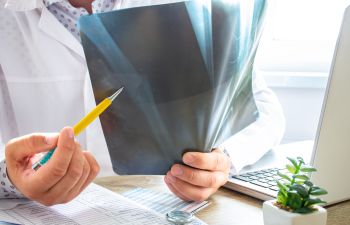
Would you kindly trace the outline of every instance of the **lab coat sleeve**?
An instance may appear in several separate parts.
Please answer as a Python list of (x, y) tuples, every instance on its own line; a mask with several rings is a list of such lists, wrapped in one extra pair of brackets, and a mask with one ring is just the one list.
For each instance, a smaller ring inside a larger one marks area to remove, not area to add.
[(282, 108), (276, 96), (271, 89), (268, 88), (262, 76), (255, 73), (253, 75), (252, 87), (255, 101), (259, 114), (259, 115), (256, 121), (225, 141), (220, 147), (226, 151), (231, 159), (232, 164), (231, 173), (234, 174), (238, 173), (245, 166), (253, 164), (257, 161), (269, 150), (280, 143), (284, 133), (285, 127), (285, 120)]
[(7, 198), (22, 198), (24, 197), (15, 187), (8, 178), (6, 168), (6, 164), (5, 160), (2, 160), (0, 163), (0, 183), (1, 187), (0, 192), (0, 199)]
[[(2, 137), (1, 128), (0, 131), (0, 199), (5, 198), (21, 198), (24, 196), (18, 191), (17, 191), (15, 187), (11, 182), (8, 177), (7, 172), (5, 158), (5, 144)], [(0, 90), (0, 123), (4, 118), (5, 117), (1, 114), (4, 114), (4, 96)], [(2, 69), (0, 64), (0, 82), (6, 82), (5, 80), (1, 78), (4, 78)]]

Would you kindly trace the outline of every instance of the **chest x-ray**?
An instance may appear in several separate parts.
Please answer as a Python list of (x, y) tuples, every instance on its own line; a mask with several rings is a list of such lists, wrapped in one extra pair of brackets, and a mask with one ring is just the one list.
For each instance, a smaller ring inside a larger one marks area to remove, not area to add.
[(110, 12), (85, 16), (80, 19), (81, 36), (95, 97), (97, 103), (123, 85), (124, 91), (116, 101), (100, 118), (115, 172), (119, 174), (165, 174), (174, 163), (181, 163), (182, 154), (187, 151), (198, 151), (209, 152), (225, 140), (256, 120), (258, 113), (252, 93), (252, 67), (261, 31), (263, 17), (266, 5), (265, 0), (206, 1), (200, 0), (126, 9)]

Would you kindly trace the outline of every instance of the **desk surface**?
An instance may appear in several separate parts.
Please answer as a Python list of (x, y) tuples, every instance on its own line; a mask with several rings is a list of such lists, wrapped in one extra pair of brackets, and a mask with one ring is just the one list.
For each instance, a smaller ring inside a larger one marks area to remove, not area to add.
[[(225, 225), (229, 224), (250, 225), (263, 225), (262, 201), (256, 199), (224, 188), (222, 188), (208, 200), (212, 203), (211, 204), (196, 214), (197, 217), (209, 224)], [(127, 191), (136, 187), (142, 187), (165, 192), (170, 192), (163, 181), (163, 176), (114, 176), (112, 177), (97, 178), (94, 182), (102, 186), (115, 192), (120, 193)], [(328, 208), (328, 218), (327, 225), (350, 225), (350, 201), (348, 201)]]

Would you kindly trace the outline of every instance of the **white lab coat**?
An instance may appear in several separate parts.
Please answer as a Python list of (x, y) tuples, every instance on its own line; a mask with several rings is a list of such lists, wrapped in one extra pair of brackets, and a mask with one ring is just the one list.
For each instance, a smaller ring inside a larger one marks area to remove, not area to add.
[[(82, 46), (74, 37), (44, 6), (42, 0), (0, 0), (1, 5), (6, 5), (5, 9), (1, 6), (0, 13), (0, 131), (1, 152), (3, 153), (3, 146), (10, 138), (34, 132), (58, 132), (63, 126), (76, 124), (95, 104)], [(253, 163), (258, 159), (269, 149), (280, 142), (284, 129), (284, 119), (281, 107), (276, 97), (267, 87), (263, 79), (256, 74), (253, 81), (253, 89), (255, 98), (260, 115), (257, 121), (223, 144), (230, 155), (234, 166), (239, 169), (245, 165)], [(113, 174), (111, 162), (99, 121), (95, 121), (78, 139), (84, 147), (92, 152), (101, 166), (100, 176)], [(124, 8), (140, 5), (165, 3), (165, 0), (142, 1), (126, 0), (116, 7)]]

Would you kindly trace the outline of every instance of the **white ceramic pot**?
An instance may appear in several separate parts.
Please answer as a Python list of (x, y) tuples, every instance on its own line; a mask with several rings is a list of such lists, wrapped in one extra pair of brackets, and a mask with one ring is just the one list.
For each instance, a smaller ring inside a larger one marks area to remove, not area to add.
[(273, 205), (274, 201), (276, 200), (271, 200), (263, 203), (263, 209), (264, 225), (326, 225), (327, 219), (327, 211), (323, 208), (319, 206), (315, 206), (318, 210), (314, 212), (307, 214), (292, 213), (281, 209)]

